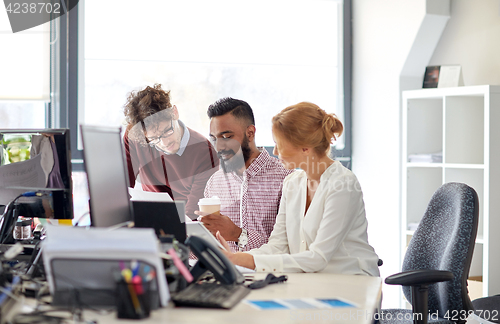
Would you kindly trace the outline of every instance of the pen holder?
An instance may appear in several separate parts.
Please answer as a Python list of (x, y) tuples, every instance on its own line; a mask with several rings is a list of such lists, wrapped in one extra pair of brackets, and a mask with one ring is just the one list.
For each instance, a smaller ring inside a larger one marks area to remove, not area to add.
[(117, 284), (116, 291), (117, 313), (117, 317), (123, 319), (141, 319), (149, 317), (151, 308), (152, 295), (153, 291), (152, 287), (152, 280), (140, 283), (128, 283), (121, 279)]

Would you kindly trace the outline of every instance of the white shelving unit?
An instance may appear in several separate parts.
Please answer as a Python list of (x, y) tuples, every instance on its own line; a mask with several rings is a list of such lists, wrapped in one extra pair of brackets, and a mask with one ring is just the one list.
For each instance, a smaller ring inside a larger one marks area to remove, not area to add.
[[(500, 86), (487, 85), (450, 88), (412, 90), (403, 92), (402, 204), (401, 221), (402, 226), (401, 231), (403, 246), (403, 254), (413, 232), (411, 227), (419, 222), (433, 193), (443, 184), (449, 182), (463, 182), (474, 188), (478, 192), (480, 207), (480, 215), (478, 232), (470, 274), (471, 278), (481, 277), (483, 284), (483, 297), (500, 293)], [(430, 162), (410, 162), (409, 155), (420, 155), (424, 156), (435, 153), (442, 153), (442, 161)]]

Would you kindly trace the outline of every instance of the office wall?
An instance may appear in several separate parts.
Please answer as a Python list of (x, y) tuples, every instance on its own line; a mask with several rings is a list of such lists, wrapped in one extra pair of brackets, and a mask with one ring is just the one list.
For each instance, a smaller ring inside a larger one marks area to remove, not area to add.
[[(425, 0), (402, 1), (398, 0), (353, 0), (353, 170), (358, 177), (363, 188), (369, 226), (369, 240), (385, 263), (380, 269), (382, 278), (399, 271), (400, 266), (398, 257), (400, 244), (399, 240), (400, 158), (400, 108), (399, 77), (408, 53), (425, 13)], [(451, 17), (428, 65), (460, 64), (462, 66), (465, 85), (500, 84), (500, 17), (500, 0), (451, 0)], [(399, 306), (399, 296), (400, 288), (383, 285), (384, 297), (383, 308)]]
[(451, 17), (438, 45), (430, 61), (430, 65), (458, 64), (462, 66), (464, 81), (464, 85), (480, 85), (487, 84), (500, 85), (500, 0), (451, 0)]
[[(383, 278), (400, 270), (399, 250), (400, 242), (399, 237), (400, 147), (399, 76), (412, 44), (425, 13), (425, 0), (404, 1), (398, 0), (353, 0), (353, 104), (352, 108), (353, 118), (353, 169), (362, 186), (369, 225), (369, 240), (385, 263), (380, 269)], [(398, 307), (401, 287), (384, 285), (383, 290), (384, 294), (383, 307)]]

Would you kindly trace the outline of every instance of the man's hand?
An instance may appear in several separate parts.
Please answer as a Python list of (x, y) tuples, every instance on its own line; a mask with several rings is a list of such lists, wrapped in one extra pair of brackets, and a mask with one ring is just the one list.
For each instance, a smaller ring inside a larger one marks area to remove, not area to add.
[(228, 241), (237, 241), (242, 231), (242, 229), (237, 226), (232, 222), (230, 218), (217, 212), (211, 214), (207, 214), (200, 211), (193, 212), (197, 215), (199, 215), (198, 219), (214, 236), (218, 230), (222, 236)]

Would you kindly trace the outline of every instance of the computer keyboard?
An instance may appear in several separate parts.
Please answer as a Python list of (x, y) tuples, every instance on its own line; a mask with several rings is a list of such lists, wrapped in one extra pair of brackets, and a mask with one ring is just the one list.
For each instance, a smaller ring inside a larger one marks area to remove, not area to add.
[(172, 296), (172, 300), (176, 306), (185, 306), (211, 308), (219, 308), (230, 309), (251, 292), (249, 289), (242, 285), (224, 285), (213, 282), (205, 283), (193, 284), (189, 285), (187, 288)]

